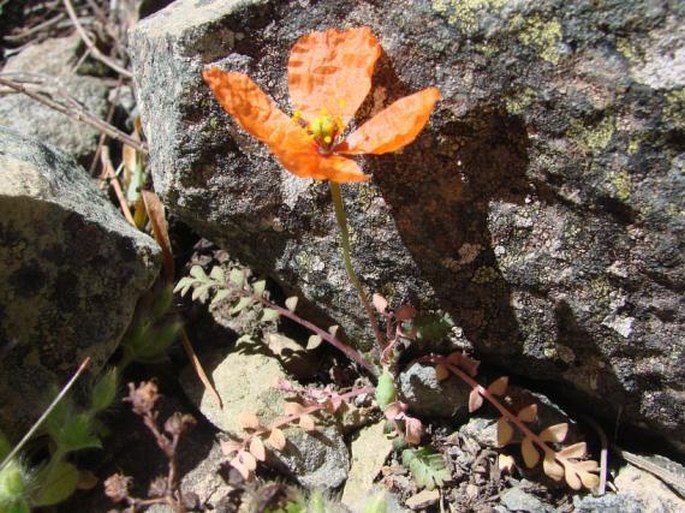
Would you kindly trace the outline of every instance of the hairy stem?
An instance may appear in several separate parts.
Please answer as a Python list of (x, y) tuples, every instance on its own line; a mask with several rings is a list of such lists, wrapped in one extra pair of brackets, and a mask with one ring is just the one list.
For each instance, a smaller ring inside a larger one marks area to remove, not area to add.
[(335, 207), (336, 219), (340, 228), (341, 238), (341, 246), (345, 268), (348, 276), (355, 287), (360, 300), (366, 312), (381, 353), (386, 345), (386, 342), (381, 332), (374, 312), (362, 285), (354, 270), (351, 260), (351, 256), (348, 226), (339, 184), (333, 181), (330, 181), (331, 196)]

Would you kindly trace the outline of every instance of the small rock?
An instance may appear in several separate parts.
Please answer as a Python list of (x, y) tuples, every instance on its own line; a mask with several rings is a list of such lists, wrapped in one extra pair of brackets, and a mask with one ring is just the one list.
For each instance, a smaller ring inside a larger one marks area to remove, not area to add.
[(428, 417), (452, 417), (461, 411), (465, 412), (468, 402), (469, 388), (454, 376), (442, 381), (438, 381), (434, 366), (420, 363), (415, 363), (406, 370), (400, 374), (400, 394), (402, 398), (409, 406), (410, 411), (415, 414)]
[(424, 490), (412, 496), (405, 501), (405, 505), (409, 508), (413, 510), (418, 510), (426, 508), (438, 502), (440, 498), (440, 494), (439, 490), (435, 489), (433, 490)]
[(537, 513), (552, 512), (553, 510), (550, 506), (546, 505), (539, 499), (535, 496), (528, 493), (518, 488), (512, 488), (503, 492), (500, 496), (501, 503), (508, 511), (515, 512)]

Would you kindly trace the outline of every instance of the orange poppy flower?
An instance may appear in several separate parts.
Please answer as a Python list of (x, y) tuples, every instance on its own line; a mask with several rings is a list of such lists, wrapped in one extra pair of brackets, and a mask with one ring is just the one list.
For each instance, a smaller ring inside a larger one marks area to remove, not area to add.
[(394, 102), (345, 138), (342, 134), (371, 88), (371, 79), (376, 61), (381, 53), (380, 44), (367, 26), (343, 31), (335, 29), (307, 34), (299, 39), (291, 50), (288, 63), (288, 87), (295, 112), (292, 118), (288, 116), (244, 73), (226, 72), (214, 67), (203, 70), (203, 76), (226, 111), (234, 117), (243, 129), (266, 144), (287, 170), (298, 176), (340, 182), (364, 181), (370, 177), (363, 173), (355, 161), (342, 155), (381, 154), (397, 150), (412, 142), (425, 125), (440, 94), (436, 88), (428, 88)]

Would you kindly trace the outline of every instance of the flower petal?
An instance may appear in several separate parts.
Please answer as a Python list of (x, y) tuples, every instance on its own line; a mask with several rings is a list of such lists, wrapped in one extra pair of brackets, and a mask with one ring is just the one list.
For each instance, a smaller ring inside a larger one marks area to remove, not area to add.
[(290, 132), (301, 132), (302, 137), (306, 137), (306, 133), (273, 103), (271, 99), (245, 74), (233, 72), (226, 72), (217, 68), (210, 68), (203, 71), (203, 78), (213, 91), (216, 97), (225, 110), (235, 118), (242, 128), (258, 139), (272, 147), (277, 147)]
[(348, 136), (345, 142), (337, 147), (336, 151), (348, 154), (381, 154), (398, 150), (413, 141), (426, 124), (434, 107), (440, 96), (439, 90), (435, 88), (428, 88), (401, 99), (395, 102), (365, 123), (357, 130)]
[(321, 155), (318, 151), (315, 142), (308, 138), (303, 139), (292, 137), (287, 139), (277, 148), (271, 147), (272, 151), (287, 170), (300, 177), (334, 181), (340, 183), (362, 181), (368, 180), (369, 176), (363, 173), (357, 164), (351, 159), (334, 154), (328, 155)]
[(322, 32), (314, 32), (301, 37), (292, 48), (288, 63), (288, 86), (294, 109), (301, 112), (304, 120), (310, 122), (320, 114), (322, 109), (326, 109), (332, 116), (340, 116), (345, 125), (351, 120), (371, 88), (371, 78), (375, 64), (381, 52), (380, 44), (367, 26), (343, 31), (333, 29)]

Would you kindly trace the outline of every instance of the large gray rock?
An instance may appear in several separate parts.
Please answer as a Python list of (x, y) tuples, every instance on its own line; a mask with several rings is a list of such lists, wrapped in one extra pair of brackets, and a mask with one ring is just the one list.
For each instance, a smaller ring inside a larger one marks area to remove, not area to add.
[(363, 313), (342, 268), (335, 223), (326, 184), (297, 179), (281, 169), (263, 146), (245, 133), (222, 111), (199, 75), (208, 63), (247, 73), (288, 111), (285, 67), (290, 46), (304, 33), (322, 28), (370, 25), (385, 49), (374, 76), (375, 87), (359, 114), (360, 119), (395, 99), (432, 84), (440, 88), (443, 97), (427, 129), (400, 154), (361, 159), (366, 172), (373, 173), (373, 184), (345, 186), (356, 264), (365, 283), (398, 302), (413, 297), (424, 307), (440, 307), (451, 314), (482, 359), (530, 377), (559, 380), (568, 394), (594, 414), (649, 428), (685, 449), (683, 289), (683, 232), (685, 73), (685, 3), (647, 2), (532, 1), (334, 2), (271, 1), (215, 2), (180, 0), (141, 23), (131, 38), (134, 70), (156, 186), (171, 210), (203, 235), (218, 242), (249, 263), (304, 293), (360, 340), (365, 335)]
[[(82, 42), (78, 34), (67, 37), (48, 39), (40, 43), (31, 45), (8, 61), (2, 71), (8, 78), (27, 81), (27, 87), (34, 88), (34, 83), (38, 84), (41, 91), (46, 92), (58, 99), (68, 95), (77, 102), (76, 109), (80, 106), (102, 119), (106, 118), (108, 107), (107, 99), (110, 86), (103, 80), (92, 76), (80, 75), (74, 70), (83, 51)], [(99, 134), (97, 130), (83, 123), (71, 119), (65, 115), (49, 108), (22, 94), (10, 92), (0, 96), (0, 125), (7, 127), (57, 147), (69, 154), (85, 165), (94, 153)]]
[(94, 369), (100, 367), (114, 351), (129, 322), (140, 294), (147, 289), (158, 274), (161, 250), (151, 238), (131, 227), (97, 188), (87, 173), (70, 158), (43, 144), (0, 127), (0, 283), (2, 287), (0, 294), (0, 428), (12, 437), (21, 435), (52, 398), (50, 386), (62, 386), (86, 356), (91, 357)]

